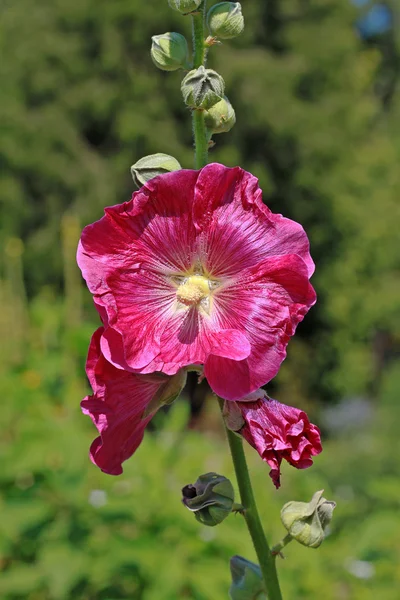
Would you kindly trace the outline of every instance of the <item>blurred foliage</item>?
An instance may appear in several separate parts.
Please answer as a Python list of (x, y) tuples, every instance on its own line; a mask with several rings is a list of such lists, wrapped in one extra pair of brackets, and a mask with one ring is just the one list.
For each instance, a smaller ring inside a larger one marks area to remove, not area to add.
[[(175, 156), (184, 167), (192, 166), (190, 112), (183, 106), (179, 88), (181, 75), (161, 73), (154, 68), (148, 53), (151, 35), (175, 30), (190, 35), (190, 21), (168, 9), (166, 0), (23, 0), (3, 1), (0, 31), (0, 339), (0, 386), (3, 393), (0, 484), (0, 597), (6, 600), (161, 600), (226, 598), (229, 583), (228, 557), (238, 553), (255, 560), (241, 517), (231, 517), (215, 530), (202, 528), (180, 502), (180, 488), (208, 470), (233, 475), (214, 403), (209, 398), (200, 431), (186, 432), (187, 406), (182, 400), (157, 425), (119, 479), (100, 474), (88, 461), (87, 450), (94, 433), (90, 420), (79, 415), (78, 400), (87, 393), (83, 367), (89, 339), (98, 322), (75, 265), (74, 254), (82, 225), (100, 217), (104, 206), (127, 200), (134, 189), (128, 167), (144, 155), (161, 151)], [(320, 297), (289, 347), (288, 358), (269, 390), (281, 400), (310, 410), (317, 422), (321, 403), (359, 394), (375, 398), (372, 427), (346, 430), (328, 441), (314, 468), (306, 472), (285, 468), (282, 491), (273, 491), (265, 465), (249, 450), (256, 488), (273, 542), (285, 533), (277, 515), (286, 500), (308, 500), (318, 488), (338, 502), (330, 536), (318, 552), (291, 543), (279, 567), (286, 597), (301, 600), (324, 597), (328, 600), (398, 600), (400, 548), (398, 457), (400, 306), (399, 262), (400, 104), (397, 92), (400, 66), (399, 31), (395, 29), (363, 41), (354, 27), (360, 12), (347, 0), (244, 0), (245, 35), (210, 51), (210, 66), (222, 72), (239, 121), (231, 133), (219, 136), (210, 158), (231, 166), (239, 164), (259, 177), (266, 204), (305, 225), (317, 267), (313, 282)]]

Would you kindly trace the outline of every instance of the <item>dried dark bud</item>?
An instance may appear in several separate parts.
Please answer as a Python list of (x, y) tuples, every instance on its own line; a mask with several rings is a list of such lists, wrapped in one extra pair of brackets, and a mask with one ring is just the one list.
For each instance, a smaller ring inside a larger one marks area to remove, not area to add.
[(197, 520), (203, 524), (209, 526), (214, 526), (220, 523), (231, 513), (234, 502), (234, 491), (231, 482), (223, 476), (212, 472), (200, 476), (194, 484), (186, 485), (182, 490), (182, 500), (185, 506), (194, 513)]

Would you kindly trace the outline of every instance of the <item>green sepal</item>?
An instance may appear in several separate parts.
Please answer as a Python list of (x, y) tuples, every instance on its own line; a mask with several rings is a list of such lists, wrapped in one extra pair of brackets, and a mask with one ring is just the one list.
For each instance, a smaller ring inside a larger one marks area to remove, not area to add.
[(166, 380), (160, 387), (155, 395), (147, 406), (143, 414), (143, 418), (148, 416), (163, 406), (171, 404), (179, 397), (186, 383), (187, 377), (187, 371), (184, 369), (180, 369), (176, 374), (170, 377), (166, 376)]

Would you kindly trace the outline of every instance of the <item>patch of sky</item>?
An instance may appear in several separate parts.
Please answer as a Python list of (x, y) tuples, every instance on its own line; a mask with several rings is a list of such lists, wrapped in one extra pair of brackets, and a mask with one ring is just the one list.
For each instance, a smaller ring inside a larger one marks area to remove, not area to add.
[[(384, 4), (374, 4), (368, 12), (358, 19), (356, 25), (361, 37), (368, 38), (378, 35), (382, 35), (391, 29), (393, 21), (392, 15), (390, 9)], [(359, 2), (363, 0), (352, 0)]]

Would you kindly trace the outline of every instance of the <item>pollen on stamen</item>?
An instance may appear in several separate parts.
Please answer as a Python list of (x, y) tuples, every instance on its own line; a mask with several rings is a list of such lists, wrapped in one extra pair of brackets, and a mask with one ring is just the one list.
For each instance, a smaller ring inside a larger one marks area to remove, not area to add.
[(191, 277), (190, 277), (183, 283), (179, 287), (176, 293), (178, 301), (184, 304), (190, 306), (199, 304), (203, 299), (207, 298), (210, 292), (209, 284), (207, 279), (201, 276), (196, 275)]

